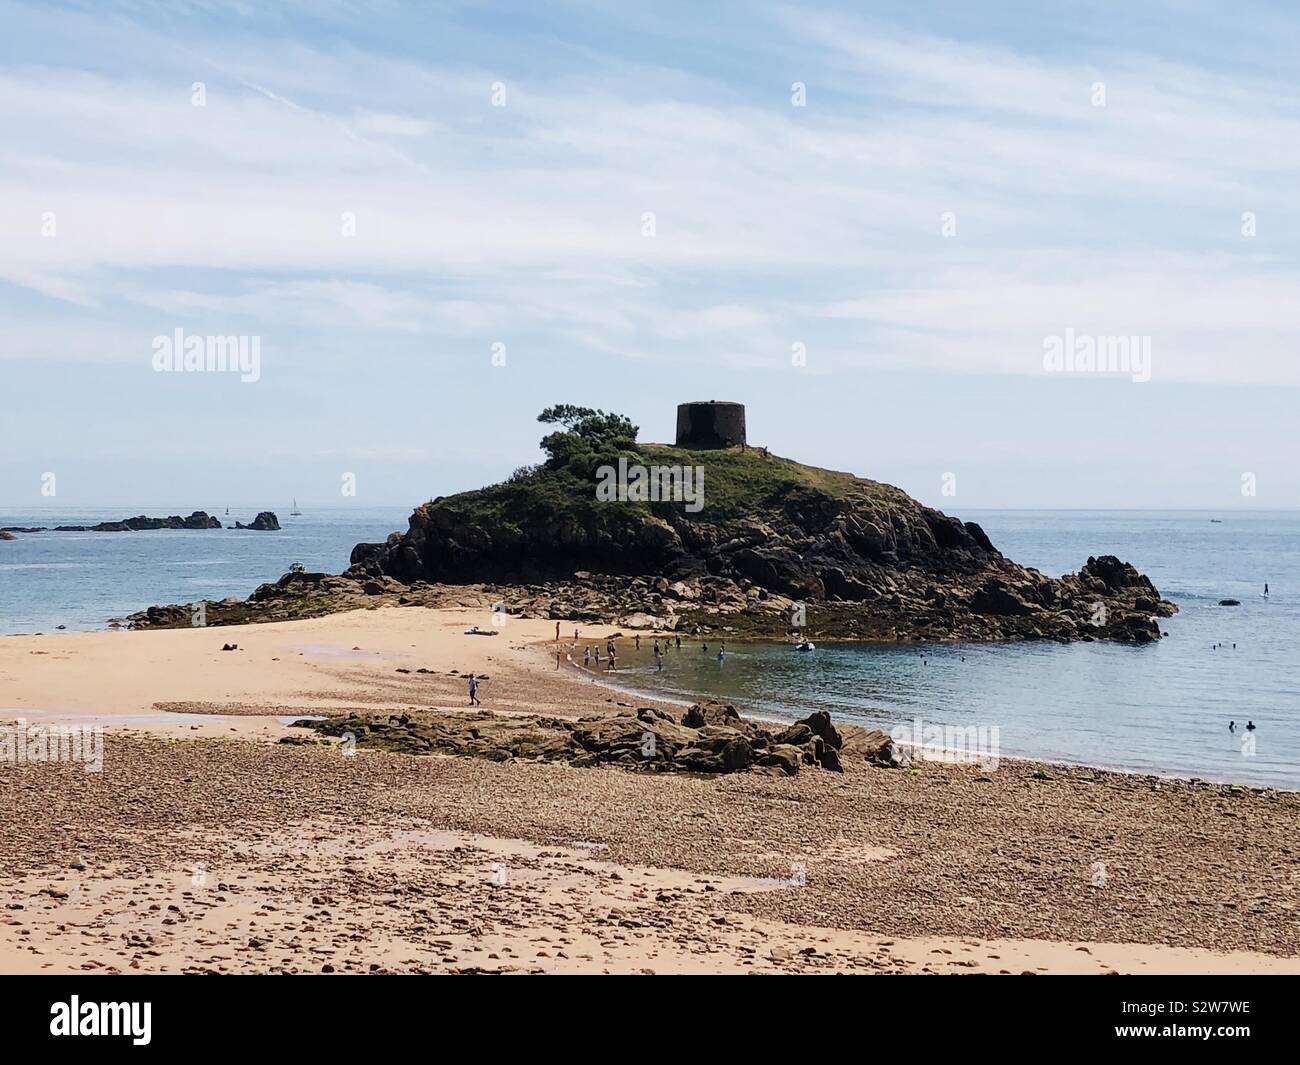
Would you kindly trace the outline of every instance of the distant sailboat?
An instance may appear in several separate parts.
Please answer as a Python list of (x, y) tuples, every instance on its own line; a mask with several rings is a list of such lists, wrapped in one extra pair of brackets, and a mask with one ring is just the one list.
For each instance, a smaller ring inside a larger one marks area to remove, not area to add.
[(295, 497), (293, 503), (293, 508), (291, 511), (291, 516), (301, 516), (301, 511), (298, 509), (299, 508)]

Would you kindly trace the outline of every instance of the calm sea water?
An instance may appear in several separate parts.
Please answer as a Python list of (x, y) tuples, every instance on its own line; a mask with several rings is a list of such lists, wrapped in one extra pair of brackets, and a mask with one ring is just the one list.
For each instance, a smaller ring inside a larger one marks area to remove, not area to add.
[[(625, 678), (640, 686), (684, 698), (712, 695), (736, 701), (775, 717), (795, 717), (822, 706), (844, 720), (887, 729), (919, 719), (930, 725), (998, 726), (1001, 754), (1300, 789), (1300, 513), (962, 512), (962, 518), (979, 521), (1005, 555), (1052, 575), (1076, 571), (1089, 554), (1112, 553), (1137, 565), (1182, 612), (1163, 623), (1169, 638), (1150, 646), (1028, 644), (890, 647), (829, 645), (801, 655), (782, 644), (731, 645), (723, 663), (692, 648), (669, 656), (661, 674), (643, 657), (623, 656)], [(280, 510), (282, 532), (184, 531), (37, 534), (0, 545), (0, 633), (104, 628), (106, 620), (155, 604), (246, 595), (299, 560), (309, 569), (341, 571), (353, 545), (405, 528), (410, 508), (339, 508), (292, 517)], [(121, 508), (81, 512), (53, 508), (39, 513), (0, 513), (0, 525), (88, 524), (128, 516)], [(1226, 728), (1231, 719), (1257, 724), (1253, 755)], [(139, 508), (152, 515), (189, 512), (193, 506)], [(1242, 600), (1239, 608), (1218, 607), (1228, 597)], [(1265, 580), (1272, 586), (1269, 601), (1259, 597)]]
[[(0, 543), (0, 633), (50, 632), (62, 624), (69, 630), (103, 629), (110, 617), (123, 616), (150, 605), (247, 596), (258, 584), (277, 579), (297, 560), (309, 570), (340, 572), (347, 567), (351, 549), (357, 542), (382, 540), (392, 531), (406, 529), (411, 507), (306, 509), (301, 517), (290, 517), (288, 507), (276, 510), (283, 529), (277, 532), (221, 530), (166, 530), (116, 533), (60, 533), (20, 534), (17, 541)], [(143, 513), (151, 516), (188, 515), (195, 506), (161, 506), (80, 510), (53, 508), (24, 513), (0, 511), (0, 526), (90, 525)], [(257, 508), (232, 509), (231, 515), (213, 511), (224, 525), (252, 521)]]
[[(783, 644), (730, 645), (722, 663), (694, 646), (667, 657), (661, 674), (644, 657), (624, 671), (636, 685), (686, 699), (707, 694), (738, 702), (775, 717), (793, 717), (821, 707), (846, 721), (890, 730), (920, 718), (926, 725), (998, 726), (1001, 754), (1165, 774), (1300, 789), (1300, 513), (963, 512), (962, 516), (979, 522), (1004, 554), (1053, 576), (1077, 570), (1089, 554), (1113, 553), (1136, 564), (1181, 611), (1161, 624), (1170, 635), (1157, 644), (1141, 647), (1100, 644), (922, 645), (901, 647), (827, 645), (802, 655)], [(1243, 750), (1244, 733), (1229, 734), (1228, 721), (1256, 723), (1253, 754)], [(1238, 608), (1217, 606), (1223, 597), (1242, 600)], [(1260, 595), (1267, 580), (1271, 599)]]

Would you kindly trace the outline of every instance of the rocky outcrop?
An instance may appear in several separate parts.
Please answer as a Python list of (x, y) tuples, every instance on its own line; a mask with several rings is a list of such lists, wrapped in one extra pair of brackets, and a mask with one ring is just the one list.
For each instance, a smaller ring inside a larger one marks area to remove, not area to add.
[(0, 530), (0, 541), (10, 541), (18, 539), (13, 533), (6, 530)]
[(142, 515), (117, 521), (100, 523), (95, 525), (66, 525), (56, 527), (52, 530), (46, 527), (22, 528), (13, 527), (8, 531), (32, 533), (51, 531), (62, 532), (124, 532), (128, 531), (222, 529), (220, 520), (202, 511), (196, 511), (187, 517), (176, 515), (164, 518), (153, 518)]
[(253, 522), (247, 526), (237, 521), (234, 528), (238, 530), (267, 531), (279, 531), (281, 527), (277, 517), (273, 512), (259, 512)]
[(382, 717), (351, 716), (299, 722), (327, 736), (353, 736), (358, 746), (415, 754), (447, 753), (502, 761), (516, 758), (547, 761), (564, 761), (580, 768), (606, 764), (637, 771), (724, 774), (747, 771), (795, 776), (803, 766), (843, 771), (842, 749), (854, 756), (873, 745), (855, 746), (864, 730), (849, 730), (852, 742), (847, 744), (826, 713), (815, 713), (796, 725), (772, 730), (740, 716), (735, 707), (709, 702), (692, 706), (679, 721), (663, 710), (646, 708), (574, 720), (543, 717), (498, 716), (486, 711), (473, 714), (405, 714)]
[[(641, 614), (663, 627), (731, 627), (739, 635), (783, 635), (802, 620), (808, 636), (873, 640), (988, 640), (1027, 639), (1149, 641), (1161, 638), (1158, 620), (1177, 611), (1135, 567), (1112, 556), (1090, 557), (1078, 573), (1055, 579), (1003, 557), (981, 527), (921, 505), (894, 487), (790, 464), (790, 479), (745, 506), (694, 515), (680, 507), (582, 506), (559, 517), (539, 508), (506, 512), (494, 503), (509, 486), (435, 500), (414, 511), (407, 532), (382, 544), (357, 544), (347, 575), (358, 579), (459, 583), (486, 581), (530, 589), (515, 598), (526, 615), (614, 621)], [(758, 458), (755, 479), (766, 470)]]
[(480, 587), (519, 616), (610, 623), (625, 627), (727, 632), (736, 638), (802, 635), (817, 640), (891, 641), (1102, 640), (1143, 643), (1161, 638), (1159, 619), (1177, 612), (1144, 575), (1114, 556), (1090, 557), (1078, 573), (1055, 579), (1003, 557), (980, 526), (923, 506), (895, 487), (750, 451), (683, 451), (658, 445), (643, 446), (646, 463), (692, 465), (703, 473), (701, 507), (675, 502), (600, 501), (592, 482), (570, 468), (526, 470), (503, 484), (432, 501), (414, 510), (406, 531), (353, 547), (347, 571), (327, 588), (324, 575), (291, 575), (258, 589), (243, 611), (217, 611), (220, 619), (280, 620), (389, 601), (435, 605), (431, 589)]

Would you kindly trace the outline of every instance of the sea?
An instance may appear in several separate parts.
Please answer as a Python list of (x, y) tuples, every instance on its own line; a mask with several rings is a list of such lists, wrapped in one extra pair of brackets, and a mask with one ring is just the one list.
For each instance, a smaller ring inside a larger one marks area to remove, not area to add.
[[(784, 643), (730, 643), (719, 660), (719, 632), (706, 653), (690, 640), (657, 671), (647, 653), (621, 656), (620, 682), (674, 699), (721, 698), (773, 718), (794, 720), (814, 709), (828, 709), (837, 720), (912, 734), (936, 727), (997, 740), (995, 755), (1300, 790), (1300, 512), (962, 511), (962, 519), (978, 521), (1004, 555), (1054, 576), (1076, 571), (1089, 555), (1114, 554), (1138, 567), (1181, 611), (1161, 624), (1168, 637), (1152, 645), (1026, 643), (908, 645), (824, 644), (805, 654)], [(233, 530), (22, 534), (17, 541), (0, 543), (0, 634), (92, 630), (147, 605), (242, 596), (301, 562), (308, 570), (342, 571), (354, 544), (405, 529), (411, 508), (306, 508), (297, 518), (280, 511), (280, 533)], [(130, 516), (119, 507), (80, 512), (49, 507), (39, 512), (0, 512), (0, 526), (88, 524)], [(188, 514), (194, 506), (144, 508), (149, 515)]]

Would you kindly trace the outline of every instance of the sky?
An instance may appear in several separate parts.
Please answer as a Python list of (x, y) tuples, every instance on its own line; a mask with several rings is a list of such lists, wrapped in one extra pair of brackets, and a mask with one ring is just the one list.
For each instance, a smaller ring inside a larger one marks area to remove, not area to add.
[[(799, 460), (889, 482), (948, 512), (996, 507), (1285, 508), (1300, 506), (1296, 404), (1300, 387), (1300, 100), (1295, 89), (1300, 17), (1288, 4), (1183, 2), (767, 4), (387, 3), (16, 3), (0, 2), (0, 517), (44, 506), (185, 506), (405, 505), (498, 480), (539, 458), (537, 412), (562, 401), (629, 414), (646, 440), (671, 440), (677, 403), (712, 398), (746, 403), (750, 441)], [(259, 351), (257, 374), (157, 370), (157, 338), (242, 336)], [(1060, 344), (1119, 357), (1110, 366), (1047, 358)]]

